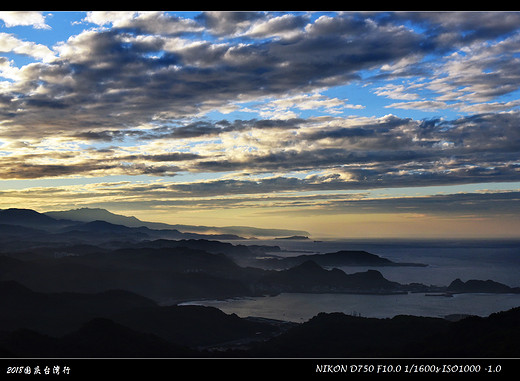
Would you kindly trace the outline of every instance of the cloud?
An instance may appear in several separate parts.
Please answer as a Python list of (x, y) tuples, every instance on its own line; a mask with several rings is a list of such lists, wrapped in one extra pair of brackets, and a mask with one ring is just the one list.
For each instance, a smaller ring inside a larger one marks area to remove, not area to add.
[(302, 29), (308, 22), (308, 15), (282, 14), (284, 15), (271, 17), (267, 19), (259, 20), (253, 22), (248, 30), (244, 32), (245, 36), (256, 38), (272, 38), (270, 37), (280, 38), (286, 40), (297, 38), (303, 33)]
[(0, 53), (7, 53), (12, 52), (23, 55), (30, 56), (39, 60), (45, 61), (49, 61), (54, 58), (54, 54), (47, 46), (26, 41), (21, 40), (15, 37), (14, 35), (5, 33), (0, 33)]
[[(227, 21), (241, 17), (249, 30), (256, 24), (258, 37), (261, 23), (275, 23), (284, 33), (291, 28), (299, 31), (289, 44), (279, 39), (260, 39), (247, 43), (238, 43), (233, 39), (207, 40), (192, 34), (201, 30), (201, 25), (193, 21), (156, 13), (105, 14), (93, 13), (86, 16), (89, 21), (104, 25), (113, 24), (111, 29), (104, 28), (87, 30), (54, 47), (57, 56), (50, 62), (21, 68), (18, 81), (11, 86), (12, 90), (2, 92), (5, 97), (11, 96), (9, 125), (16, 127), (18, 136), (70, 131), (82, 133), (99, 129), (123, 129), (150, 122), (158, 123), (200, 115), (217, 108), (223, 108), (242, 100), (283, 95), (289, 91), (304, 93), (330, 86), (342, 84), (359, 77), (359, 71), (402, 58), (420, 48), (421, 36), (408, 29), (356, 20), (354, 16), (346, 16), (344, 20), (331, 20), (328, 28), (321, 27), (322, 20), (313, 22), (303, 16), (275, 17), (263, 13), (248, 15), (237, 13), (228, 13), (216, 22), (212, 14), (201, 17), (210, 32), (222, 33), (230, 27)], [(63, 111), (72, 117), (63, 123)], [(333, 99), (318, 100), (324, 106)], [(179, 36), (192, 32), (190, 39)], [(361, 26), (358, 30), (352, 27), (353, 23)], [(343, 103), (342, 107), (358, 107)], [(27, 53), (37, 51), (34, 46)]]
[(288, 119), (296, 117), (294, 110), (311, 110), (315, 112), (324, 112), (328, 114), (338, 114), (347, 109), (365, 109), (364, 105), (356, 105), (347, 103), (347, 99), (331, 98), (315, 92), (308, 94), (308, 93), (292, 95), (280, 96), (272, 100), (268, 100), (259, 106), (259, 114), (264, 117), (274, 118), (275, 117)]
[(239, 12), (207, 11), (196, 17), (210, 32), (218, 36), (231, 36), (239, 34), (250, 28), (253, 21), (261, 19), (266, 15), (262, 12)]
[(37, 29), (50, 29), (50, 26), (45, 23), (45, 16), (43, 16), (41, 12), (33, 11), (0, 11), (0, 18), (8, 28), (16, 26), (31, 26)]
[(403, 85), (387, 84), (383, 86), (375, 89), (374, 93), (380, 96), (384, 96), (391, 99), (408, 100), (415, 100), (419, 97), (418, 94), (413, 93), (408, 91), (408, 89)]
[(390, 104), (385, 106), (385, 108), (393, 108), (413, 110), (414, 109), (428, 111), (432, 111), (446, 109), (453, 107), (444, 102), (438, 101), (426, 100), (424, 101), (398, 102)]
[(201, 120), (192, 122), (185, 124), (170, 124), (158, 127), (140, 130), (122, 130), (90, 131), (73, 135), (72, 137), (95, 141), (104, 141), (123, 140), (127, 138), (138, 138), (143, 141), (152, 140), (177, 139), (207, 139), (231, 133), (237, 133), (255, 130), (286, 130), (299, 129), (300, 126), (307, 123), (306, 119), (296, 118), (290, 119), (262, 119), (240, 120), (224, 120), (213, 121)]
[[(191, 19), (155, 12), (89, 12), (84, 21), (104, 27), (84, 31), (55, 46), (53, 51), (42, 45), (24, 41), (5, 33), (0, 36), (0, 45), (4, 50), (32, 56), (44, 61), (24, 67), (4, 69), (5, 76), (16, 81), (1, 90), (6, 101), (3, 113), (10, 115), (4, 123), (15, 128), (17, 137), (35, 138), (50, 133), (98, 133), (102, 131), (132, 129), (147, 123), (164, 124), (184, 118), (200, 117), (212, 110), (235, 110), (243, 100), (279, 99), (268, 102), (258, 111), (262, 117), (279, 118), (297, 117), (297, 112), (314, 107), (330, 113), (367, 107), (319, 94), (323, 89), (359, 80), (369, 71), (377, 72), (366, 81), (382, 80), (390, 75), (408, 77), (419, 72), (430, 75), (430, 81), (412, 79), (408, 85), (387, 84), (376, 88), (376, 94), (405, 101), (387, 106), (402, 109), (441, 110), (454, 107), (464, 111), (481, 104), (481, 110), (508, 106), (512, 103), (494, 100), (518, 90), (518, 34), (513, 34), (516, 16), (507, 13), (503, 24), (500, 20), (503, 14), (491, 12), (484, 15), (452, 13), (342, 13), (333, 17), (324, 15), (314, 19), (308, 13), (286, 14), (263, 12), (208, 12)], [(448, 53), (436, 65), (424, 57), (437, 53)], [(438, 94), (432, 99), (425, 99), (418, 92), (427, 90)], [(459, 37), (448, 44), (446, 36), (456, 31)], [(504, 40), (490, 42), (484, 39), (506, 36)], [(65, 124), (62, 117), (63, 111), (71, 117)]]
[[(205, 173), (234, 172), (258, 175), (272, 173), (314, 173), (303, 180), (286, 175), (280, 177), (278, 184), (296, 185), (304, 189), (360, 189), (459, 184), (495, 181), (518, 181), (520, 173), (518, 162), (519, 130), (520, 114), (516, 112), (481, 114), (449, 120), (438, 119), (417, 120), (389, 115), (379, 118), (316, 118), (285, 120), (266, 120), (204, 121), (132, 131), (94, 131), (75, 135), (87, 142), (126, 142), (123, 147), (113, 147), (109, 149), (85, 150), (80, 146), (62, 147), (56, 152), (48, 150), (49, 142), (17, 149), (17, 153), (2, 157), (1, 178), (31, 178), (55, 176), (126, 174), (148, 174), (160, 176), (173, 176), (180, 172)], [(262, 181), (249, 184), (260, 189), (271, 189)], [(14, 150), (14, 146), (6, 145), (4, 151)], [(240, 184), (228, 181), (226, 188)], [(292, 179), (286, 182), (282, 178)]]
[(489, 217), (494, 216), (500, 216), (504, 218), (507, 216), (515, 216), (520, 210), (520, 192), (516, 191), (510, 192), (496, 192), (484, 194), (480, 193), (461, 193), (415, 197), (399, 197), (379, 198), (352, 200), (337, 200), (325, 203), (331, 214), (335, 208), (340, 213), (369, 213), (375, 210), (379, 213), (421, 213), (433, 215), (448, 216), (461, 216), (468, 215), (474, 218), (481, 216)]
[(466, 193), (434, 194), (423, 196), (375, 196), (365, 191), (343, 191), (327, 187), (327, 183), (322, 181), (314, 182), (303, 179), (274, 176), (266, 178), (200, 180), (188, 182), (158, 182), (135, 184), (128, 182), (100, 183), (45, 187), (35, 187), (24, 189), (0, 190), (0, 207), (8, 207), (14, 203), (22, 203), (28, 206), (45, 204), (47, 210), (57, 207), (65, 209), (79, 206), (108, 207), (112, 210), (150, 210), (154, 209), (182, 211), (198, 210), (251, 209), (268, 214), (283, 207), (284, 215), (301, 214), (308, 216), (323, 215), (352, 214), (356, 215), (373, 213), (399, 215), (419, 214), (423, 216), (486, 218), (494, 217), (515, 219), (520, 211), (520, 192), (516, 190), (479, 191)]
[(103, 26), (111, 24), (113, 28), (122, 29), (132, 29), (137, 31), (141, 34), (145, 34), (176, 35), (185, 33), (202, 32), (203, 27), (192, 20), (173, 16), (160, 12), (155, 11), (151, 12), (121, 11), (92, 11), (87, 13), (84, 21)]
[(129, 155), (125, 152), (120, 152), (113, 150), (87, 151), (60, 150), (52, 151), (43, 150), (33, 147), (26, 150), (30, 152), (35, 152), (0, 157), (0, 179), (27, 179), (80, 177), (93, 177), (115, 175), (131, 175), (175, 176), (180, 169), (174, 162), (188, 161), (198, 158), (197, 154), (178, 152), (173, 152), (154, 155), (153, 154)]
[[(391, 74), (381, 74), (378, 78), (398, 78), (404, 76), (412, 78), (405, 84), (397, 84), (391, 83), (374, 89), (375, 94), (393, 99), (412, 101), (389, 104), (387, 108), (417, 109), (425, 111), (432, 110), (452, 109), (467, 112), (505, 111), (517, 106), (510, 98), (520, 89), (518, 84), (520, 77), (519, 67), (520, 33), (504, 33), (507, 37), (494, 40), (482, 40), (484, 33), (479, 38), (465, 40), (465, 45), (459, 50), (454, 48), (459, 45), (454, 43), (449, 54), (438, 56), (434, 61), (414, 62), (410, 65), (406, 65), (393, 68), (387, 67)], [(414, 77), (418, 72), (420, 76)]]
[[(500, 98), (518, 91), (520, 38), (513, 28), (515, 15), (500, 25), (500, 14), (472, 15), (457, 28), (460, 14), (389, 13), (361, 14), (351, 12), (313, 17), (307, 13), (289, 14), (262, 12), (207, 12), (192, 20), (156, 12), (89, 12), (84, 21), (99, 26), (79, 33), (49, 49), (5, 33), (0, 34), (0, 51), (30, 55), (41, 60), (18, 68), (5, 58), (0, 63), (0, 69), (9, 80), (0, 86), (0, 139), (5, 143), (1, 178), (21, 178), (147, 174), (172, 177), (180, 172), (247, 172), (255, 175), (298, 171), (311, 174), (304, 180), (281, 175), (275, 184), (315, 189), (321, 180), (323, 189), (347, 189), (518, 180), (519, 112), (499, 112), (504, 107), (518, 107), (518, 101)], [(358, 110), (365, 106), (349, 104), (347, 99), (323, 95), (328, 88), (361, 80), (374, 84), (375, 94), (400, 101), (386, 107), (441, 111), (449, 108), (479, 113), (450, 120), (419, 120), (391, 115), (366, 118), (342, 117), (346, 110)], [(218, 109), (251, 110), (255, 107), (259, 119), (210, 119), (208, 112)], [(77, 160), (51, 155), (52, 146), (41, 148), (51, 139), (79, 143), (81, 147), (63, 149)], [(6, 143), (17, 141), (41, 149), (32, 157)], [(219, 182), (223, 189), (245, 189), (254, 183)], [(298, 114), (311, 110), (327, 115), (304, 118)], [(103, 146), (107, 151), (83, 150), (87, 144)], [(398, 75), (407, 82), (379, 82)], [(419, 72), (431, 74), (430, 80), (414, 77)], [(442, 54), (434, 64), (427, 55)], [(117, 143), (123, 146), (109, 149), (103, 145)], [(486, 40), (505, 35), (501, 40)]]
[(492, 39), (502, 36), (506, 36), (516, 31), (520, 20), (520, 14), (516, 12), (410, 12), (398, 12), (390, 15), (384, 15), (387, 17), (410, 20), (419, 24), (426, 29), (431, 42), (443, 46), (447, 46), (451, 48), (453, 44), (464, 45), (477, 41)]

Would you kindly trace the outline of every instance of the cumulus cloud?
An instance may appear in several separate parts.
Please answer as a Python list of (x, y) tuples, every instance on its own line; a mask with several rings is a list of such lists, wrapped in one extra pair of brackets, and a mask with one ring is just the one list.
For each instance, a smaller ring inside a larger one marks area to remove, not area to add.
[(164, 13), (155, 11), (151, 12), (121, 11), (93, 11), (87, 13), (84, 21), (103, 26), (110, 24), (115, 28), (120, 29), (132, 29), (136, 30), (140, 33), (147, 34), (174, 35), (195, 32), (200, 32), (203, 30), (202, 26), (191, 20), (178, 17), (171, 16)]
[(45, 23), (45, 18), (41, 12), (33, 11), (0, 11), (0, 18), (4, 23), (6, 27), (23, 26), (32, 26), (37, 29), (50, 29), (50, 26)]
[[(216, 21), (212, 14), (201, 17), (209, 31), (225, 36), (236, 32), (228, 31), (229, 19), (242, 18), (249, 31), (256, 24), (255, 36), (260, 36), (260, 23), (275, 23), (279, 32), (294, 29), (300, 30), (289, 44), (279, 39), (240, 44), (228, 39), (213, 41), (200, 38), (193, 40), (182, 39), (179, 34), (199, 31), (202, 24), (156, 13), (118, 13), (89, 13), (87, 20), (103, 25), (113, 24), (111, 29), (87, 30), (54, 47), (58, 56), (50, 63), (24, 67), (19, 81), (12, 86), (13, 92), (4, 92), (4, 97), (12, 96), (10, 111), (13, 117), (8, 123), (28, 135), (66, 129), (83, 130), (95, 125), (121, 129), (153, 121), (162, 121), (198, 115), (243, 99), (287, 94), (288, 90), (306, 92), (326, 86), (338, 85), (359, 77), (358, 71), (404, 57), (420, 48), (421, 37), (413, 31), (399, 27), (362, 22), (359, 31), (350, 25), (361, 21), (349, 20), (325, 28), (312, 24), (301, 15), (287, 18), (257, 14), (227, 13)], [(65, 111), (74, 118), (63, 124), (61, 115)], [(27, 53), (35, 54), (34, 45)], [(19, 96), (21, 87), (24, 91), (24, 97)], [(31, 118), (35, 113), (39, 116), (36, 120)], [(39, 130), (35, 125), (46, 126)]]
[[(502, 13), (472, 14), (463, 20), (459, 13), (393, 13), (320, 15), (259, 12), (206, 12), (191, 20), (158, 12), (89, 12), (83, 22), (96, 25), (50, 48), (0, 32), (0, 51), (25, 54), (39, 61), (18, 68), (6, 58), (0, 61), (0, 72), (7, 80), (0, 87), (0, 140), (36, 146), (51, 138), (81, 142), (82, 147), (61, 150), (62, 156), (51, 154), (51, 146), (33, 156), (4, 144), (0, 175), (3, 179), (70, 176), (137, 175), (175, 176), (180, 172), (246, 172), (254, 175), (300, 171), (305, 178), (283, 175), (252, 181), (224, 181), (183, 185), (174, 190), (188, 194), (199, 194), (294, 190), (342, 190), (384, 187), (518, 180), (519, 113), (501, 111), (518, 107), (518, 101), (501, 98), (518, 91), (520, 38), (515, 25), (518, 15), (508, 15), (501, 24)], [(356, 119), (343, 114), (368, 107), (324, 92), (331, 87), (362, 82), (375, 83), (373, 93), (396, 101), (386, 106), (402, 110), (454, 110), (477, 113), (447, 120), (439, 119), (423, 120), (392, 115)], [(210, 119), (208, 113), (215, 110), (250, 111), (256, 101), (258, 119)], [(125, 148), (86, 149), (85, 145), (122, 144)], [(302, 118), (303, 112), (311, 110), (322, 115)], [(440, 57), (432, 63), (433, 53)]]
[[(280, 176), (277, 185), (289, 185), (306, 189), (365, 189), (387, 187), (400, 187), (497, 181), (517, 181), (520, 173), (517, 156), (520, 137), (517, 126), (520, 121), (520, 113), (482, 114), (450, 120), (435, 119), (417, 120), (390, 115), (380, 118), (368, 118), (357, 120), (337, 117), (323, 121), (319, 119), (266, 120), (203, 121), (136, 131), (127, 131), (123, 135), (118, 131), (102, 131), (75, 135), (88, 141), (113, 142), (138, 138), (134, 146), (126, 144), (124, 148), (89, 150), (66, 146), (57, 153), (43, 149), (44, 143), (40, 144), (38, 153), (28, 147), (17, 155), (3, 156), (1, 178), (29, 178), (78, 175), (141, 174), (172, 176), (180, 172), (207, 173), (231, 172), (257, 174), (302, 172), (311, 174), (303, 179)], [(244, 183), (260, 189), (269, 190), (265, 182), (239, 183), (227, 180), (227, 190), (238, 186), (239, 193), (244, 191)]]
[(265, 17), (265, 13), (261, 12), (233, 12), (213, 11), (204, 12), (196, 18), (212, 33), (218, 36), (222, 36), (226, 35), (231, 36), (242, 33), (250, 28), (254, 21), (263, 19)]
[(47, 46), (27, 41), (24, 41), (17, 38), (14, 35), (6, 33), (0, 33), (0, 53), (6, 53), (13, 52), (18, 54), (30, 56), (35, 58), (39, 60), (48, 61), (54, 58), (54, 54)]

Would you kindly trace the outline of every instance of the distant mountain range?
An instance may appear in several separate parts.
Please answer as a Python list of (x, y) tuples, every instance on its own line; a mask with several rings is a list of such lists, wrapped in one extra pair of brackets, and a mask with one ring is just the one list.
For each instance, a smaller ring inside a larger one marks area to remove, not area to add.
[(30, 209), (11, 208), (0, 210), (0, 224), (13, 225), (34, 228), (42, 228), (46, 229), (63, 227), (71, 224), (71, 221), (61, 221)]
[[(30, 209), (11, 208), (0, 210), (0, 239), (10, 248), (7, 238), (12, 238), (14, 244), (13, 248), (20, 249), (25, 248), (43, 241), (48, 242), (72, 242), (90, 244), (100, 244), (108, 241), (125, 240), (134, 242), (146, 239), (201, 239), (224, 240), (246, 240), (255, 237), (273, 238), (279, 235), (302, 233), (298, 231), (279, 229), (266, 229), (251, 227), (222, 227), (175, 225), (142, 221), (132, 216), (118, 215), (104, 209), (98, 209), (84, 208), (66, 211), (59, 211), (40, 213)], [(234, 233), (244, 233), (243, 237)], [(93, 235), (96, 232), (100, 234)]]
[(67, 211), (53, 211), (45, 212), (44, 215), (57, 220), (68, 220), (84, 222), (91, 222), (97, 220), (101, 220), (115, 224), (119, 224), (131, 227), (140, 227), (144, 226), (153, 229), (174, 229), (181, 232), (190, 233), (221, 235), (225, 234), (229, 235), (242, 236), (247, 238), (254, 237), (265, 237), (296, 236), (307, 236), (311, 235), (307, 231), (284, 229), (271, 229), (242, 226), (227, 226), (223, 227), (205, 226), (200, 226), (177, 224), (169, 224), (163, 223), (142, 221), (132, 216), (126, 216), (115, 214), (102, 208), (81, 208)]

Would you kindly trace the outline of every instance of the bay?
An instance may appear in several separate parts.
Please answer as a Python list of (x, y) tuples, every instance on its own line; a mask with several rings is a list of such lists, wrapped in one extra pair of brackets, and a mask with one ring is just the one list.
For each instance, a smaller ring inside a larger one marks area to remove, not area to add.
[(278, 320), (297, 322), (303, 322), (307, 321), (321, 312), (329, 313), (338, 312), (358, 316), (374, 318), (389, 318), (399, 315), (406, 315), (436, 317), (447, 317), (451, 315), (468, 315), (487, 316), (492, 313), (506, 310), (520, 306), (520, 294), (460, 294), (450, 298), (446, 297), (427, 296), (421, 293), (414, 293), (399, 295), (372, 295), (283, 293), (276, 296), (268, 296), (256, 298), (240, 298), (221, 301), (199, 301), (184, 303), (216, 307), (229, 315), (233, 313), (241, 317), (247, 317), (252, 316)]
[[(279, 256), (292, 256), (304, 254), (333, 252), (341, 250), (363, 250), (389, 259), (396, 262), (411, 262), (428, 264), (426, 267), (367, 267), (357, 266), (339, 267), (348, 274), (373, 269), (380, 271), (387, 279), (405, 284), (415, 282), (431, 285), (445, 286), (458, 278), (464, 281), (472, 279), (486, 280), (490, 279), (514, 287), (520, 287), (520, 241), (512, 240), (504, 241), (500, 240), (414, 241), (394, 240), (364, 241), (360, 240), (322, 241), (275, 240), (261, 242), (260, 244), (277, 245), (284, 251), (272, 253)], [(398, 315), (407, 315), (441, 317), (456, 314), (484, 316), (497, 312), (520, 306), (520, 294), (459, 294), (452, 297), (428, 296), (422, 293), (413, 293), (398, 295), (308, 294), (284, 293), (279, 295), (254, 298), (243, 298), (215, 301), (193, 301), (184, 304), (196, 304), (216, 307), (227, 313), (234, 313), (241, 317), (253, 316), (297, 322), (306, 321), (321, 312), (339, 312), (367, 317), (388, 318)]]

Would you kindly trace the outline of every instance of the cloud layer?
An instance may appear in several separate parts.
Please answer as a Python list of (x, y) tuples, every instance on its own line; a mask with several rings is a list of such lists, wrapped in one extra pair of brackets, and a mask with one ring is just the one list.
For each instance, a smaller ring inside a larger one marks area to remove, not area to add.
[[(214, 109), (229, 107), (233, 103), (265, 97), (283, 97), (291, 92), (293, 103), (306, 104), (307, 108), (318, 107), (323, 98), (300, 95), (362, 79), (368, 69), (379, 75), (407, 78), (419, 72), (429, 77), (427, 82), (417, 80), (399, 91), (421, 87), (441, 94), (434, 99), (402, 102), (401, 107), (446, 107), (448, 102), (467, 106), (468, 101), (483, 103), (518, 90), (518, 14), (509, 12), (506, 17), (499, 13), (469, 14), (381, 14), (363, 15), (351, 13), (313, 18), (307, 13), (289, 14), (210, 12), (193, 20), (157, 13), (115, 12), (93, 12), (84, 19), (97, 25), (54, 46), (52, 62), (47, 47), (17, 40), (13, 35), (2, 33), (0, 40), (2, 49), (47, 60), (19, 68), (16, 81), (2, 90), (4, 126), (15, 127), (19, 136), (37, 139), (48, 134), (82, 132), (87, 130), (135, 128), (145, 123), (159, 124), (203, 114)], [(426, 57), (433, 54), (443, 54), (432, 64)], [(406, 25), (428, 28), (421, 32)], [(341, 101), (337, 100), (328, 107), (341, 106)], [(283, 107), (281, 100), (272, 104)]]
[[(84, 29), (51, 46), (15, 35), (11, 28), (19, 26), (52, 30), (52, 14), (0, 12), (4, 27), (0, 34), (0, 180), (121, 176), (147, 175), (164, 181), (138, 186), (167, 203), (186, 203), (190, 197), (218, 200), (241, 197), (257, 202), (259, 195), (277, 197), (284, 192), (301, 192), (300, 198), (311, 192), (362, 192), (368, 189), (520, 181), (520, 109), (520, 13), (512, 12), (341, 12), (337, 13), (279, 12), (202, 12), (195, 17), (159, 12), (87, 12), (77, 24)], [(113, 187), (127, 198), (135, 185)], [(346, 195), (345, 205), (353, 205), (353, 199)], [(20, 55), (31, 61), (18, 64)], [(305, 197), (290, 202), (306, 204)], [(417, 112), (430, 112), (424, 119)]]

